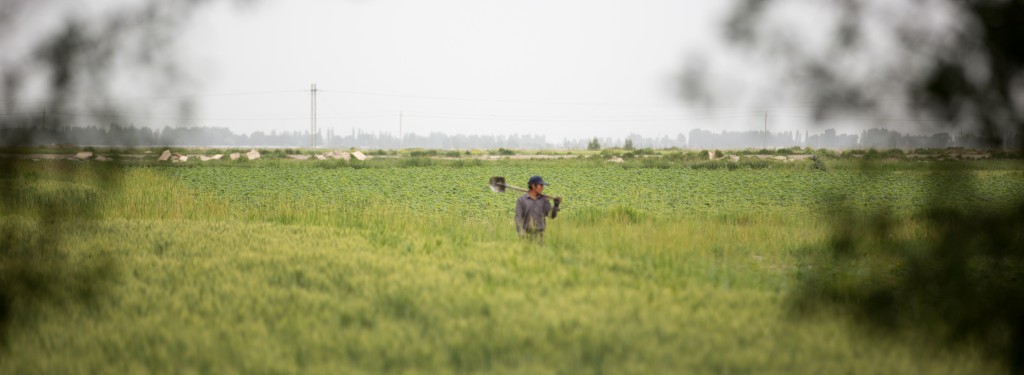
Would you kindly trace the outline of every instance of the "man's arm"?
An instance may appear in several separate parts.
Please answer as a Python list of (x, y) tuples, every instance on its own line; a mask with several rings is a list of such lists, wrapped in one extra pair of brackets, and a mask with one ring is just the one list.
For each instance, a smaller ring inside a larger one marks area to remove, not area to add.
[(560, 209), (559, 206), (561, 202), (562, 198), (561, 197), (557, 197), (552, 200), (553, 202), (553, 207), (552, 207), (550, 212), (550, 216), (552, 219), (556, 218), (558, 213)]

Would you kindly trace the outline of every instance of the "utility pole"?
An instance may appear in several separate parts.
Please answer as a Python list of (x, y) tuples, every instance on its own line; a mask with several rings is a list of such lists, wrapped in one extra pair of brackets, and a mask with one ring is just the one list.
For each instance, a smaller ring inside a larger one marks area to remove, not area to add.
[(311, 84), (311, 91), (310, 89), (311, 97), (311, 147), (315, 149), (317, 146), (317, 134), (316, 123), (316, 84)]
[(766, 144), (768, 132), (767, 129), (767, 123), (768, 111), (766, 110), (765, 109), (764, 124), (763, 146), (764, 147), (761, 148), (766, 149)]

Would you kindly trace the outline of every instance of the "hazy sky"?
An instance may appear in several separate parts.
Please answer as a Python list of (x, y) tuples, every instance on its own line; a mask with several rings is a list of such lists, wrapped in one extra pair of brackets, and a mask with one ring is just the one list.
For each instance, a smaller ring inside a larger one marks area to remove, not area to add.
[[(722, 8), (691, 1), (652, 0), (640, 2), (580, 0), (562, 1), (450, 0), (442, 1), (325, 1), (303, 0), (271, 2), (243, 11), (226, 3), (203, 15), (184, 40), (201, 68), (194, 71), (204, 76), (201, 91), (214, 93), (291, 90), (307, 90), (312, 82), (325, 91), (318, 96), (318, 127), (348, 134), (352, 128), (397, 133), (401, 124), (405, 131), (422, 134), (433, 131), (486, 134), (532, 133), (545, 135), (553, 141), (566, 137), (623, 136), (633, 132), (649, 135), (674, 135), (694, 127), (706, 127), (707, 116), (686, 110), (687, 104), (679, 99), (675, 82), (691, 49), (714, 42)], [(214, 118), (266, 117), (275, 119), (231, 121), (229, 125), (240, 130), (301, 129), (309, 128), (309, 92), (203, 98), (199, 105), (203, 116)]]
[[(139, 113), (130, 120), (141, 126), (220, 126), (241, 132), (309, 130), (310, 124), (310, 83), (322, 90), (317, 99), (318, 128), (346, 135), (354, 129), (370, 132), (413, 133), (542, 134), (555, 143), (564, 138), (623, 137), (630, 133), (671, 137), (694, 129), (762, 130), (765, 108), (769, 109), (769, 130), (805, 130), (809, 123), (781, 97), (766, 89), (783, 85), (760, 73), (758, 66), (722, 56), (721, 22), (732, 1), (628, 0), (440, 0), (436, 1), (390, 0), (335, 1), (321, 0), (262, 1), (252, 6), (239, 6), (227, 1), (203, 8), (178, 37), (180, 62), (189, 78), (183, 86), (196, 107), (193, 116), (183, 119), (160, 109), (164, 91), (159, 87), (136, 85), (130, 76), (124, 89), (114, 93), (115, 100)], [(677, 82), (689, 58), (708, 60), (714, 75), (707, 78), (729, 99), (709, 109), (681, 99)], [(103, 7), (89, 7), (91, 12), (102, 12)], [(117, 4), (133, 0), (106, 0)]]

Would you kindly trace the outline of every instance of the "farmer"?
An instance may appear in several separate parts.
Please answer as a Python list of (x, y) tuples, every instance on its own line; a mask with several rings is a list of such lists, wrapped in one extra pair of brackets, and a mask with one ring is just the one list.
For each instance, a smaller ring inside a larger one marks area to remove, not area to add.
[(553, 207), (548, 199), (549, 197), (542, 194), (545, 185), (547, 185), (540, 176), (532, 176), (528, 182), (528, 192), (524, 194), (517, 200), (515, 214), (515, 220), (518, 233), (521, 238), (525, 238), (543, 244), (543, 234), (546, 227), (546, 217), (550, 216), (553, 220), (557, 215), (562, 198), (558, 197), (553, 199), (554, 203)]

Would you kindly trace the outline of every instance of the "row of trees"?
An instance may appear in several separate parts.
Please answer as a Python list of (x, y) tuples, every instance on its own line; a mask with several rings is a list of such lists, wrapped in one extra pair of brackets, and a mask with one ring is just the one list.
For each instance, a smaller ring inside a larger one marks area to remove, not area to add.
[[(667, 148), (722, 149), (806, 147), (837, 149), (872, 148), (900, 148), (904, 149), (960, 147), (983, 148), (990, 144), (987, 138), (965, 133), (954, 135), (943, 133), (928, 135), (911, 135), (885, 129), (864, 130), (860, 135), (837, 133), (833, 128), (816, 135), (808, 132), (781, 132), (777, 133), (758, 131), (737, 132), (694, 129), (688, 135), (679, 134), (675, 137), (645, 137), (634, 133), (622, 139), (608, 138), (568, 139), (558, 145), (548, 142), (543, 135), (451, 135), (435, 132), (427, 135), (407, 134), (400, 138), (390, 133), (371, 133), (355, 130), (350, 134), (340, 135), (330, 131), (317, 138), (317, 145), (324, 147), (343, 148), (355, 147), (392, 149), (399, 148), (462, 149), (476, 148), (483, 149), (502, 148), (525, 149), (600, 149), (604, 147), (625, 148)], [(145, 127), (122, 127), (113, 125), (106, 127), (60, 127), (52, 128), (0, 126), (0, 146), (33, 146), (63, 144), (110, 146), (247, 146), (270, 147), (308, 147), (312, 141), (309, 132), (256, 132), (249, 134), (237, 134), (226, 128), (202, 127), (167, 128), (156, 130)], [(1003, 145), (1019, 142), (1020, 134), (1007, 134)]]
[[(597, 137), (587, 140), (567, 141), (568, 149), (581, 149), (598, 150), (604, 147), (611, 147), (628, 149), (641, 148), (668, 148), (672, 147), (698, 149), (788, 148), (795, 147), (803, 147), (837, 149), (854, 149), (861, 148), (892, 149), (945, 148), (950, 147), (989, 148), (991, 144), (989, 138), (969, 133), (961, 133), (955, 136), (945, 132), (928, 135), (912, 135), (886, 129), (877, 128), (863, 131), (860, 135), (852, 134), (842, 134), (833, 129), (828, 129), (819, 134), (811, 134), (807, 130), (802, 133), (789, 131), (776, 133), (759, 131), (733, 132), (729, 131), (717, 132), (699, 129), (690, 130), (688, 138), (682, 134), (673, 139), (667, 137), (657, 138), (646, 138), (634, 133), (621, 140)], [(1015, 144), (1020, 144), (1021, 134), (1007, 134), (998, 144), (1008, 148)]]
[[(29, 127), (5, 127), (0, 124), (0, 146), (8, 147), (19, 146), (39, 146), (65, 144), (104, 146), (179, 146), (200, 147), (204, 146), (309, 147), (313, 139), (308, 132), (263, 132), (259, 131), (248, 134), (237, 134), (226, 128), (210, 127), (197, 127), (167, 128), (156, 130), (145, 127), (55, 127), (51, 128)], [(449, 135), (437, 132), (426, 135), (407, 134), (400, 138), (390, 133), (371, 133), (354, 130), (351, 134), (339, 135), (330, 131), (317, 137), (317, 146), (335, 148), (423, 148), (440, 149), (491, 148), (543, 149), (556, 147), (540, 135)]]

